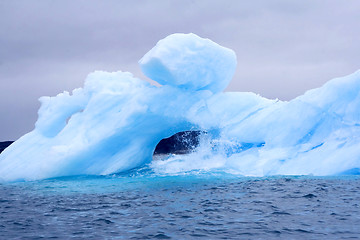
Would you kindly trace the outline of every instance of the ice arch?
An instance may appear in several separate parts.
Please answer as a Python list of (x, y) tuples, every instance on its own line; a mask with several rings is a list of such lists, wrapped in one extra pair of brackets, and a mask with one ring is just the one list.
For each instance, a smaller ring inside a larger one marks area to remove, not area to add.
[(160, 140), (182, 131), (203, 128), (201, 120), (196, 118), (199, 113), (206, 112), (206, 101), (215, 93), (221, 92), (230, 81), (235, 70), (236, 64), (236, 57), (234, 52), (207, 39), (203, 39), (193, 34), (173, 34), (162, 40), (139, 61), (141, 68), (146, 75), (164, 85), (160, 87), (155, 87), (144, 81), (135, 78), (128, 72), (115, 72), (111, 73), (98, 71), (91, 74), (87, 77), (83, 88), (76, 89), (71, 93), (65, 92), (53, 97), (40, 97), (41, 105), (35, 129), (18, 140), (0, 155), (0, 178), (4, 180), (13, 180), (24, 179), (29, 180), (68, 175), (89, 174), (108, 174), (128, 170), (151, 160), (153, 151)]
[(1, 178), (8, 180), (29, 179), (39, 179), (58, 176), (85, 174), (108, 174), (126, 170), (133, 168), (151, 160), (154, 149), (160, 140), (182, 131), (198, 128), (197, 124), (191, 121), (188, 116), (197, 111), (196, 103), (200, 103), (211, 95), (208, 91), (189, 91), (169, 86), (164, 86), (160, 88), (152, 86), (146, 82), (133, 78), (131, 74), (120, 72), (113, 73), (101, 72), (96, 72), (89, 75), (83, 89), (77, 89), (71, 94), (65, 92), (54, 97), (41, 99), (42, 105), (39, 111), (39, 117), (35, 129), (18, 140), (1, 154), (1, 163), (0, 174)]

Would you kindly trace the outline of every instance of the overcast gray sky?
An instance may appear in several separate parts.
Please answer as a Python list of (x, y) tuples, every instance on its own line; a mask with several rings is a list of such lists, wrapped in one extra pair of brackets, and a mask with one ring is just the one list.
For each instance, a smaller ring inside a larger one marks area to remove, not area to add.
[(33, 129), (39, 107), (38, 98), (45, 95), (52, 96), (65, 90), (70, 91), (77, 87), (81, 87), (87, 74), (95, 70), (115, 71), (119, 70), (132, 72), (135, 76), (145, 80), (136, 62), (161, 39), (172, 33), (180, 32), (187, 33), (192, 32), (212, 40), (235, 51), (238, 59), (238, 66), (234, 79), (226, 91), (252, 91), (266, 97), (289, 100), (312, 88), (318, 87), (330, 79), (349, 74), (360, 68), (360, 0), (297, 0), (254, 0), (250, 1), (230, 0), (182, 0), (174, 1), (156, 0), (150, 1), (140, 0), (118, 1), (104, 0), (100, 1), (82, 0), (73, 1), (29, 0), (0, 0), (0, 140), (14, 140)]

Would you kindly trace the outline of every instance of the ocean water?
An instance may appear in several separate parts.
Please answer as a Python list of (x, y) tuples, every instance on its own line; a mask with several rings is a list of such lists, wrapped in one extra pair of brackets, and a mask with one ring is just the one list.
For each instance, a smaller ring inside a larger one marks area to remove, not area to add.
[(257, 178), (232, 175), (219, 172), (192, 172), (174, 176), (153, 174), (149, 168), (120, 174), (108, 176), (84, 176), (68, 177), (29, 182), (5, 183), (0, 184), (0, 239), (7, 239), (179, 239), (355, 239), (360, 238), (360, 176), (326, 177), (302, 176), (278, 176)]

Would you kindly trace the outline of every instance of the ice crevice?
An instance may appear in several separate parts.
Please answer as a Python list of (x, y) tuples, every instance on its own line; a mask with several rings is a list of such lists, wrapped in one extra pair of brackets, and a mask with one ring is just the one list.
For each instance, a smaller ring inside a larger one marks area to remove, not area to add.
[[(317, 89), (310, 90), (303, 95), (288, 102), (267, 99), (253, 93), (239, 92), (223, 92), (233, 77), (237, 63), (235, 52), (194, 34), (173, 34), (159, 41), (138, 63), (144, 74), (161, 85), (157, 87), (137, 78), (127, 72), (109, 72), (97, 71), (88, 75), (82, 88), (76, 89), (71, 94), (67, 92), (61, 93), (54, 97), (42, 97), (35, 129), (16, 141), (0, 155), (0, 181), (32, 180), (63, 176), (86, 174), (110, 174), (129, 170), (149, 163), (156, 173), (175, 174), (196, 170), (221, 171), (248, 176), (281, 175), (294, 174), (333, 175), (358, 172), (350, 170), (360, 168), (360, 70), (346, 77), (334, 79)], [(170, 155), (161, 161), (152, 161), (153, 152), (160, 141), (173, 135), (185, 131), (200, 131), (198, 147), (186, 155)]]

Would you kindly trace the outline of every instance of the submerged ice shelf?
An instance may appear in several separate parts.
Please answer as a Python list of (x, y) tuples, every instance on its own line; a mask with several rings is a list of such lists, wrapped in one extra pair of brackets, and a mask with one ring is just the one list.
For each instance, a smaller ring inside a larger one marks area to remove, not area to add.
[[(108, 174), (125, 171), (149, 163), (155, 172), (172, 174), (195, 170), (218, 170), (250, 176), (258, 176), (280, 174), (299, 174), (330, 175), (356, 173), (360, 167), (360, 71), (343, 78), (333, 79), (320, 88), (311, 90), (289, 102), (265, 99), (253, 93), (235, 92), (222, 92), (230, 82), (236, 67), (236, 57), (234, 52), (215, 43), (208, 39), (203, 39), (193, 34), (173, 34), (162, 40), (139, 61), (143, 73), (163, 86), (156, 87), (134, 77), (129, 72), (94, 72), (87, 77), (83, 88), (75, 89), (71, 94), (67, 92), (61, 93), (54, 97), (42, 97), (35, 129), (15, 142), (0, 155), (0, 181), (31, 180), (62, 176), (86, 174)], [(191, 154), (170, 156), (164, 160), (151, 162), (153, 151), (160, 140), (179, 132), (192, 130), (201, 131), (200, 144)]]

